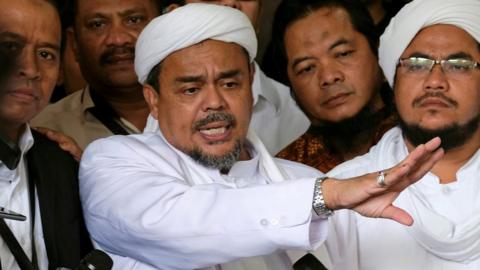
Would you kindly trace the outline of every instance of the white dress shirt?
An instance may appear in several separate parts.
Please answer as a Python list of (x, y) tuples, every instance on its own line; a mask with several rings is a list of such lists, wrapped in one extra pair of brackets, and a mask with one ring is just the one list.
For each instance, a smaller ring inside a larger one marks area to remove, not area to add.
[[(437, 176), (429, 172), (419, 181), (402, 192), (393, 204), (410, 212), (414, 219), (414, 225), (409, 228), (391, 220), (366, 218), (350, 211), (342, 210), (336, 212), (330, 222), (328, 239), (326, 245), (330, 253), (330, 258), (336, 269), (398, 270), (402, 269), (435, 270), (467, 270), (480, 269), (480, 150), (457, 171), (457, 181), (447, 184), (440, 184)], [(328, 173), (329, 176), (343, 178), (351, 177), (392, 167), (406, 157), (408, 153), (401, 131), (398, 127), (387, 132), (378, 144), (370, 149), (369, 153), (340, 165)], [(336, 224), (342, 224), (342, 227), (332, 227)]]
[[(80, 168), (80, 192), (87, 226), (94, 241), (103, 249), (111, 253), (136, 259), (115, 258), (116, 269), (193, 269), (209, 267), (222, 263), (221, 269), (265, 269), (278, 270), (291, 268), (291, 263), (282, 251), (287, 248), (307, 250), (319, 245), (326, 236), (326, 222), (320, 219), (312, 220), (311, 210), (314, 180), (322, 174), (316, 170), (301, 164), (272, 158), (261, 143), (252, 144), (252, 160), (236, 162), (227, 175), (222, 175), (218, 170), (205, 168), (169, 144), (160, 133), (146, 133), (139, 135), (115, 136), (95, 141), (88, 147), (83, 155)], [(241, 259), (260, 255), (268, 255), (259, 258)]]
[[(253, 102), (253, 113), (249, 128), (254, 130), (265, 146), (270, 154), (275, 155), (306, 132), (310, 125), (310, 121), (301, 110), (291, 95), (288, 87), (266, 76), (255, 62), (255, 72), (252, 86)], [(144, 132), (155, 132), (159, 129), (157, 120), (149, 115)]]
[[(22, 156), (18, 166), (13, 170), (8, 169), (0, 160), (0, 206), (21, 214), (27, 217), (27, 221), (5, 220), (5, 221), (30, 260), (32, 255), (31, 226), (31, 219), (28, 179), (27, 162), (25, 155), (34, 143), (30, 128), (27, 126), (19, 141), (19, 147), (22, 152)], [(36, 200), (35, 207), (35, 222), (34, 233), (38, 266), (40, 270), (44, 270), (48, 269), (48, 260), (44, 241), (38, 201), (38, 197), (35, 195)], [(0, 255), (2, 269), (15, 270), (20, 269), (14, 257), (6, 244), (0, 236)]]

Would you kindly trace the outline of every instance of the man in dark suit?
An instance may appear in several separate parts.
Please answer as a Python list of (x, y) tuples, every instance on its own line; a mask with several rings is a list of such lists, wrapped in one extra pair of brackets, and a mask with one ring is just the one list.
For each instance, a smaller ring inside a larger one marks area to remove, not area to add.
[(0, 87), (0, 205), (27, 216), (27, 221), (20, 221), (0, 219), (0, 256), (2, 269), (55, 269), (59, 267), (73, 268), (78, 265), (81, 258), (92, 249), (91, 243), (83, 221), (82, 213), (79, 201), (77, 175), (78, 165), (68, 153), (62, 151), (57, 145), (29, 127), (28, 122), (47, 104), (57, 79), (60, 59), (60, 21), (54, 5), (46, 0), (22, 0), (16, 1), (0, 0), (0, 54), (13, 59), (11, 68), (3, 71)]

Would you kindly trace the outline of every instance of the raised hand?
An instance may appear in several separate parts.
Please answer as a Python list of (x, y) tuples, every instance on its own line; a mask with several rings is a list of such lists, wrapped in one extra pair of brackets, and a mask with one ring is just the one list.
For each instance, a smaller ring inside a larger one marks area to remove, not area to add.
[(329, 178), (323, 182), (322, 188), (326, 204), (328, 208), (333, 210), (346, 208), (351, 209), (364, 216), (377, 218), (379, 217), (392, 219), (404, 225), (411, 225), (413, 221), (412, 217), (402, 209), (392, 205), (393, 202), (403, 190), (423, 177), (433, 166), (436, 162), (442, 158), (444, 153), (443, 149), (439, 147), (441, 142), (439, 138), (435, 138), (425, 144), (417, 146), (402, 162), (391, 168), (383, 171), (384, 175), (382, 180), (381, 172), (372, 173), (350, 179), (340, 180)]

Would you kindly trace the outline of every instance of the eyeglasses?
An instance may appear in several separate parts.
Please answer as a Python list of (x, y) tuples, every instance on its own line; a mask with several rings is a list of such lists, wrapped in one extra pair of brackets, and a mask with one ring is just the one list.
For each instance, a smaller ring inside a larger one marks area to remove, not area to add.
[(433, 68), (437, 64), (441, 65), (442, 69), (445, 74), (457, 75), (464, 74), (469, 74), (470, 71), (476, 68), (480, 68), (480, 66), (478, 62), (469, 59), (459, 58), (439, 60), (435, 60), (421, 57), (410, 57), (410, 58), (399, 59), (399, 66), (403, 67), (407, 73), (422, 75), (428, 74)]

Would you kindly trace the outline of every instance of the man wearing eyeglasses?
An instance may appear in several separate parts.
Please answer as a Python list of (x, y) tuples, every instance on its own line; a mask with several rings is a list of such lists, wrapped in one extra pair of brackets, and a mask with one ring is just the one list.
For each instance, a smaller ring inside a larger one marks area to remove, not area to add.
[(328, 174), (332, 177), (346, 178), (388, 168), (400, 160), (417, 145), (435, 136), (441, 137), (446, 154), (420, 181), (409, 187), (395, 200), (394, 204), (407, 210), (415, 219), (412, 227), (402, 227), (392, 222), (361, 217), (353, 212), (339, 211), (331, 218), (332, 224), (343, 224), (342, 230), (331, 228), (326, 246), (335, 269), (417, 269), (421, 270), (436, 269), (480, 269), (480, 132), (480, 0), (415, 0), (403, 8), (391, 22), (382, 37), (379, 52), (379, 61), (388, 81), (394, 90), (395, 101), (399, 115), (400, 125), (386, 133), (379, 143), (365, 155), (340, 165)]

